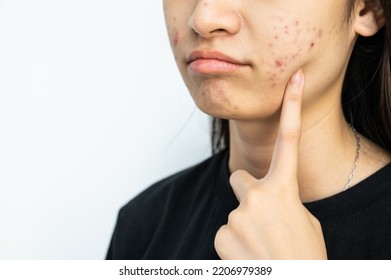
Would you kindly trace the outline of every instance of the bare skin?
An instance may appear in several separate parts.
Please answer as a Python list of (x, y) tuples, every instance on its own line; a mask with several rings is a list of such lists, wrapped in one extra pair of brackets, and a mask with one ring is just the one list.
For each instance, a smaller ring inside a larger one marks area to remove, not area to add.
[(297, 167), (301, 129), (301, 109), (304, 84), (304, 76), (300, 69), (291, 79), (285, 92), (282, 109), (279, 130), (274, 150), (270, 168), (266, 176), (260, 180), (256, 179), (247, 172), (240, 170), (233, 173), (230, 179), (233, 189), (240, 202), (240, 206), (230, 214), (227, 225), (223, 226), (216, 235), (215, 246), (220, 257), (226, 259), (327, 259), (327, 254), (320, 223), (301, 203), (297, 173)]
[[(240, 207), (231, 213), (228, 224), (217, 233), (215, 245), (218, 253), (224, 259), (325, 259), (327, 255), (319, 222), (303, 207), (302, 202), (318, 200), (341, 192), (351, 171), (356, 151), (356, 139), (344, 118), (340, 102), (343, 79), (357, 35), (372, 36), (385, 24), (379, 0), (365, 0), (357, 1), (354, 18), (350, 24), (345, 21), (347, 0), (329, 0), (320, 2), (309, 0), (287, 0), (269, 1), (247, 0), (190, 0), (185, 3), (180, 0), (164, 0), (164, 4), (167, 28), (178, 67), (193, 98), (200, 109), (213, 116), (230, 120), (230, 150), (229, 167), (232, 173), (231, 184), (240, 203)], [(390, 155), (373, 143), (362, 137), (362, 150), (353, 185), (374, 173), (391, 160)], [(295, 73), (301, 77), (301, 83), (292, 83)]]

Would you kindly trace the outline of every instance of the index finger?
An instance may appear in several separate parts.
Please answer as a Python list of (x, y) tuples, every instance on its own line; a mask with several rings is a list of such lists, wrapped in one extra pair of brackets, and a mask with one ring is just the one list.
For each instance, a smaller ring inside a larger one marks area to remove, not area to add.
[(290, 178), (290, 179), (297, 178), (297, 170), (298, 152), (301, 133), (301, 115), (302, 99), (304, 88), (304, 76), (303, 72), (300, 68), (291, 78), (286, 87), (283, 101), (278, 134), (274, 149), (270, 168), (267, 176), (282, 176)]

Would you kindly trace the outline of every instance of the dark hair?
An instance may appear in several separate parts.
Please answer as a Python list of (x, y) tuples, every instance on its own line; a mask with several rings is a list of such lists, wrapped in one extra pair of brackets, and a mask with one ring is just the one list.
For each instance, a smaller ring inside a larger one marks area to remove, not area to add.
[[(391, 4), (390, 0), (380, 0), (383, 7), (386, 20), (385, 26), (375, 35), (370, 37), (365, 37), (359, 36), (356, 43), (351, 56), (345, 77), (342, 92), (342, 107), (346, 120), (350, 123), (362, 134), (390, 152), (391, 150), (391, 52)], [(213, 118), (212, 127), (212, 152), (216, 153), (221, 150), (229, 147), (229, 125), (228, 120)], [(348, 9), (349, 13), (347, 18), (350, 19), (354, 6), (355, 0), (349, 0)]]

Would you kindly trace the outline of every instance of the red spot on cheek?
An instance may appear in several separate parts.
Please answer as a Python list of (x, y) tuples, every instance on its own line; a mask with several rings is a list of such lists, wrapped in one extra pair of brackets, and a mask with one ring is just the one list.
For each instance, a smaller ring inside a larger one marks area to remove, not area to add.
[(277, 59), (275, 62), (276, 67), (280, 68), (281, 66), (282, 68), (283, 64), (281, 60)]
[(179, 33), (178, 31), (174, 31), (173, 40), (173, 44), (175, 48), (179, 42)]
[(318, 33), (318, 38), (321, 38), (323, 34), (322, 30), (319, 30)]
[(312, 42), (310, 45), (311, 48), (314, 47), (315, 44)]
[(284, 31), (285, 34), (289, 34), (289, 29), (287, 25), (285, 25), (285, 33)]

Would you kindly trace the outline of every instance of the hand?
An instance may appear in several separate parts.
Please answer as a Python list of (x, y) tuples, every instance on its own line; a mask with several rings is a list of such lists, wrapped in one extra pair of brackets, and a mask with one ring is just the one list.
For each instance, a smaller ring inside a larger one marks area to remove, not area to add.
[(240, 170), (233, 173), (230, 178), (231, 185), (240, 203), (239, 207), (230, 213), (227, 224), (220, 228), (215, 238), (215, 247), (217, 252), (222, 259), (327, 259), (327, 253), (320, 223), (303, 205), (300, 199), (297, 172), (298, 152), (301, 130), (301, 108), (304, 85), (304, 73), (299, 69), (289, 81), (285, 91), (278, 134), (274, 149), (270, 168), (264, 179), (258, 180), (245, 171)]

